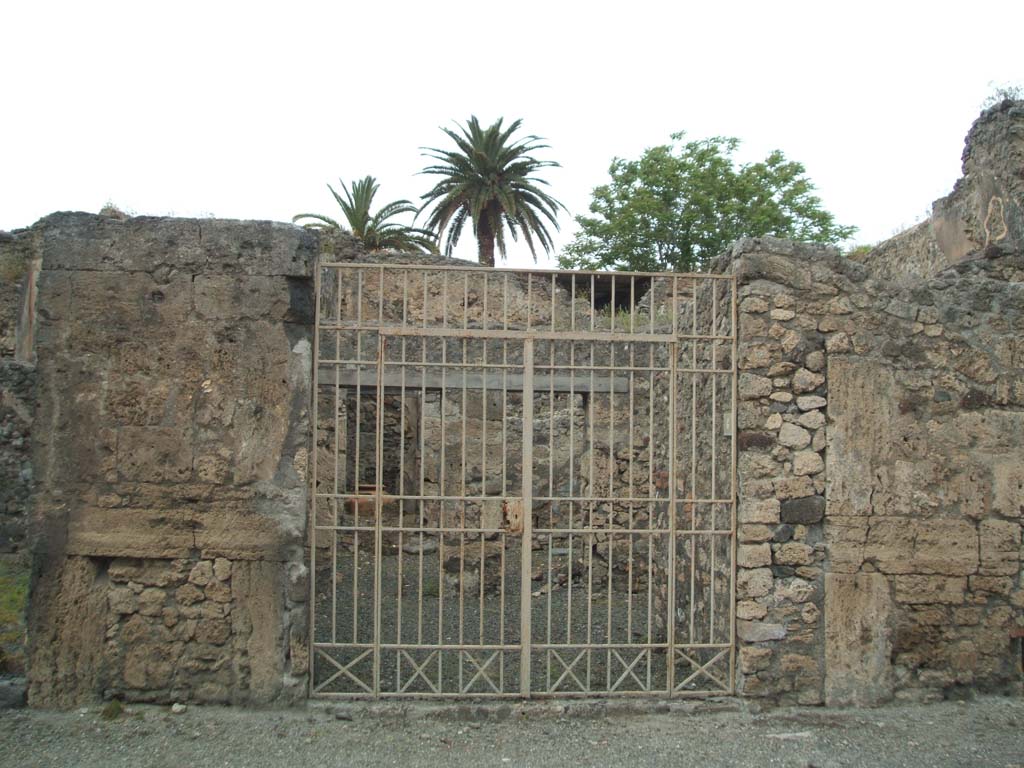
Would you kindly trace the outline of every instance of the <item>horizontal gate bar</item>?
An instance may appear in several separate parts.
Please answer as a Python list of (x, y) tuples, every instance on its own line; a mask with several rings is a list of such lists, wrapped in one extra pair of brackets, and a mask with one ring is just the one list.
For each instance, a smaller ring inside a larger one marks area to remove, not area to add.
[[(491, 392), (512, 391), (523, 391), (523, 374), (442, 373), (410, 371), (403, 374), (385, 372), (382, 378), (385, 390), (418, 392), (423, 389), (432, 390), (479, 390), (486, 389)], [(608, 379), (591, 381), (582, 377), (536, 374), (534, 378), (534, 390), (581, 393), (592, 392), (628, 392), (630, 387), (628, 376), (618, 376)], [(375, 370), (356, 371), (344, 368), (335, 374), (331, 366), (320, 365), (319, 374), (319, 387), (331, 388), (336, 386), (350, 388), (358, 386), (368, 391), (375, 389), (378, 377)], [(366, 365), (375, 367), (375, 363), (362, 363)]]
[[(642, 497), (572, 496), (535, 496), (533, 500), (545, 502), (601, 503), (608, 502), (637, 505), (656, 503), (669, 503), (671, 499), (664, 497)], [(503, 499), (520, 498), (513, 495), (469, 495), (463, 496), (443, 495), (390, 494), (385, 491), (384, 496), (386, 503), (401, 501), (434, 501), (447, 502), (470, 501), (499, 501)], [(675, 501), (678, 504), (710, 504), (729, 505), (733, 503), (732, 499), (697, 498), (677, 497)], [(373, 493), (337, 493), (319, 492), (315, 494), (317, 498), (358, 499), (374, 499)]]
[(373, 332), (395, 337), (437, 337), (449, 339), (476, 338), (485, 338), (501, 340), (537, 340), (652, 343), (667, 343), (690, 340), (707, 341), (732, 341), (732, 335), (713, 335), (677, 333), (657, 334), (653, 333), (596, 331), (564, 331), (536, 329), (529, 330), (440, 327), (367, 325), (363, 323), (324, 323), (317, 326), (320, 331), (350, 331)]
[(630, 278), (648, 277), (679, 281), (685, 284), (697, 281), (735, 281), (735, 276), (727, 273), (695, 272), (610, 272), (606, 270), (568, 270), (552, 269), (495, 267), (466, 264), (432, 264), (412, 263), (408, 264), (388, 263), (323, 261), (319, 266), (323, 269), (375, 272), (406, 271), (427, 271), (470, 272), (485, 273), (491, 276), (525, 277), (542, 275), (553, 276), (593, 276), (604, 279), (615, 278), (624, 282)]
[[(667, 535), (672, 531), (668, 528), (629, 528), (623, 527), (601, 528), (533, 528), (535, 534), (582, 535), (602, 534), (614, 537), (627, 534), (646, 535)], [(510, 534), (507, 530), (500, 528), (452, 527), (442, 527), (404, 528), (382, 525), (381, 530), (388, 533), (427, 534), (470, 534), (475, 535), (505, 534), (517, 538), (519, 534)], [(371, 532), (377, 530), (375, 525), (354, 526), (317, 524), (314, 529), (318, 531)], [(708, 529), (676, 529), (675, 536), (708, 535), (731, 536), (732, 530)], [(417, 554), (415, 551), (407, 554)]]

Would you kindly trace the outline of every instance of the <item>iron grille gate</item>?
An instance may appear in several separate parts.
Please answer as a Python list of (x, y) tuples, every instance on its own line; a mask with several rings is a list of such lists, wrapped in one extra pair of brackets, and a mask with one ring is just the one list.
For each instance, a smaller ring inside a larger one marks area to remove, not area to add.
[(311, 692), (314, 696), (429, 697), (684, 695), (731, 692), (734, 664), (736, 328), (736, 287), (732, 276), (492, 270), (468, 267), (323, 263), (317, 268), (311, 533)]

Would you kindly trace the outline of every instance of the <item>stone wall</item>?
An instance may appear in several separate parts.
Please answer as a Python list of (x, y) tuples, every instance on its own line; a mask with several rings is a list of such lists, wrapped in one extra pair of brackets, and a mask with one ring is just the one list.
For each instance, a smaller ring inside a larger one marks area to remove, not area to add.
[(1018, 653), (1009, 640), (1010, 628), (1024, 625), (1024, 589), (1021, 582), (1021, 530), (1024, 493), (1024, 259), (1021, 254), (969, 260), (915, 286), (902, 288), (871, 277), (868, 269), (829, 250), (766, 239), (737, 243), (721, 267), (734, 269), (740, 281), (740, 487), (737, 607), (741, 693), (803, 703), (870, 704), (893, 698), (949, 694), (961, 686), (996, 690), (1019, 684)]
[(293, 227), (268, 223), (137, 218), (124, 220), (81, 214), (53, 214), (18, 236), (43, 260), (38, 287), (38, 409), (32, 451), (38, 486), (32, 522), (33, 574), (29, 621), (29, 698), (35, 706), (71, 706), (105, 696), (154, 701), (185, 699), (263, 703), (300, 699), (306, 687), (305, 534), (309, 424), (313, 237)]
[(36, 372), (34, 366), (13, 360), (0, 360), (0, 553), (16, 553), (22, 550), (25, 542), (30, 494), (32, 485), (31, 436), (34, 412)]
[(963, 155), (963, 175), (949, 195), (934, 202), (930, 217), (924, 222), (880, 244), (860, 258), (878, 278), (897, 282), (911, 282), (932, 276), (949, 266), (967, 259), (978, 258), (987, 250), (1009, 253), (1019, 252), (1024, 246), (1024, 178), (1021, 173), (1024, 163), (1024, 102), (1006, 100), (982, 113), (968, 134)]
[(35, 371), (31, 345), (31, 326), (22, 320), (28, 312), (34, 290), (36, 270), (27, 248), (13, 233), (0, 233), (0, 554), (19, 553), (24, 545), (32, 477), (30, 442), (35, 404)]

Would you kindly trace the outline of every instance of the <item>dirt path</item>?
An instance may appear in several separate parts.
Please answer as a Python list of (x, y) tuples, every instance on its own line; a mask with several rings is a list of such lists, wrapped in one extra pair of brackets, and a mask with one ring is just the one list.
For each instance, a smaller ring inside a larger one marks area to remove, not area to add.
[(0, 765), (22, 768), (75, 765), (83, 768), (217, 766), (490, 766), (631, 766), (702, 766), (799, 766), (1024, 766), (1024, 699), (988, 697), (966, 702), (895, 706), (872, 710), (777, 709), (758, 714), (734, 703), (706, 704), (691, 712), (685, 704), (672, 704), (673, 710), (645, 714), (613, 713), (580, 705), (566, 716), (550, 706), (490, 708), (484, 717), (471, 708), (449, 709), (439, 718), (437, 709), (392, 707), (379, 711), (312, 706), (295, 711), (245, 711), (240, 709), (190, 707), (180, 715), (161, 707), (132, 707), (127, 715), (109, 722), (95, 709), (64, 714), (14, 710), (0, 712)]

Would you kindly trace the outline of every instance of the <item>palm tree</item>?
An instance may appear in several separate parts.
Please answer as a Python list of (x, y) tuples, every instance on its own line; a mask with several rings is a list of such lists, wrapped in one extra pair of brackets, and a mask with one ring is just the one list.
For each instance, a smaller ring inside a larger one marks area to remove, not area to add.
[(330, 217), (318, 214), (304, 213), (293, 216), (293, 223), (308, 219), (303, 225), (308, 228), (332, 231), (349, 231), (370, 250), (420, 251), (437, 252), (436, 235), (429, 230), (412, 227), (388, 220), (395, 216), (406, 213), (417, 213), (417, 208), (408, 200), (403, 199), (386, 204), (375, 214), (371, 213), (372, 204), (379, 187), (374, 177), (367, 175), (364, 179), (355, 181), (350, 192), (344, 181), (339, 179), (345, 195), (343, 199), (328, 183), (329, 189), (342, 211), (348, 225), (347, 229)]
[(437, 232), (439, 238), (447, 231), (445, 253), (450, 256), (467, 219), (471, 221), (478, 244), (479, 263), (488, 266), (495, 266), (495, 243), (503, 259), (506, 255), (505, 226), (515, 241), (521, 233), (536, 260), (535, 239), (547, 254), (555, 248), (547, 228), (548, 222), (558, 230), (557, 212), (565, 207), (539, 187), (548, 183), (530, 174), (546, 167), (559, 167), (558, 162), (534, 159), (529, 153), (549, 146), (533, 135), (513, 141), (509, 139), (521, 124), (522, 120), (516, 120), (503, 130), (501, 118), (484, 130), (475, 116), (471, 116), (465, 127), (458, 126), (462, 132), (441, 128), (456, 144), (457, 150), (425, 148), (424, 155), (440, 163), (426, 167), (422, 173), (444, 177), (421, 198), (425, 201), (422, 210), (434, 204), (426, 225)]

